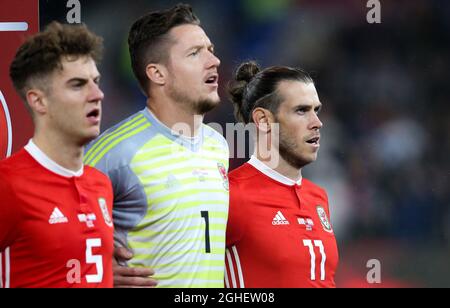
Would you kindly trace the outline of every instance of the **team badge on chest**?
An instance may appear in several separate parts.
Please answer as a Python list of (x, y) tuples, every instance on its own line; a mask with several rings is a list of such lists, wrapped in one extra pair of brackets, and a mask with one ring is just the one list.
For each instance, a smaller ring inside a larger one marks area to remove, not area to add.
[(217, 166), (223, 180), (223, 184), (225, 189), (228, 191), (229, 191), (229, 180), (227, 172), (227, 170), (224, 165), (225, 164), (219, 163), (218, 162)]
[(113, 227), (113, 223), (110, 215), (108, 209), (106, 200), (103, 198), (99, 198), (98, 201), (100, 209), (101, 209), (102, 215), (107, 226), (108, 225), (109, 227)]
[(316, 208), (318, 216), (325, 231), (331, 233), (333, 232), (331, 225), (325, 210), (322, 206), (317, 206), (317, 208)]

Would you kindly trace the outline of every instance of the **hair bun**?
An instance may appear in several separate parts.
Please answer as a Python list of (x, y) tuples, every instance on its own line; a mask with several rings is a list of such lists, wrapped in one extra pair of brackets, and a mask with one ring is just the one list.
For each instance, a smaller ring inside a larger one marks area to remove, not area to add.
[(260, 72), (260, 68), (257, 63), (253, 61), (242, 63), (236, 71), (235, 78), (236, 81), (244, 81), (248, 84), (254, 77), (254, 76)]
[(260, 68), (255, 61), (250, 61), (241, 64), (238, 68), (235, 73), (234, 80), (231, 81), (228, 86), (228, 92), (233, 103), (235, 108), (235, 117), (246, 124), (248, 120), (248, 106), (244, 102), (244, 93), (247, 86), (260, 70)]

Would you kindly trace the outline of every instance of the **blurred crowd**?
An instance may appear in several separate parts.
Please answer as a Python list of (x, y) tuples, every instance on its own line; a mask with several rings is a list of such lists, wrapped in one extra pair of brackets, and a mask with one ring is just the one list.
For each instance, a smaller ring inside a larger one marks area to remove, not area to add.
[[(334, 229), (341, 247), (350, 247), (351, 243), (401, 243), (416, 253), (415, 247), (431, 246), (436, 251), (450, 251), (450, 104), (450, 86), (445, 76), (450, 70), (450, 2), (445, 0), (409, 0), (381, 1), (381, 24), (369, 24), (366, 19), (368, 9), (364, 0), (234, 0), (220, 1), (192, 0), (187, 2), (191, 4), (214, 44), (221, 61), (222, 105), (206, 117), (206, 122), (234, 123), (232, 105), (226, 95), (225, 86), (237, 64), (244, 60), (253, 59), (263, 66), (284, 65), (301, 67), (312, 73), (324, 108), (320, 118), (324, 123), (322, 144), (318, 162), (306, 168), (305, 175), (324, 187), (329, 194)], [(131, 72), (127, 49), (127, 33), (132, 20), (149, 10), (169, 7), (178, 1), (102, 1), (82, 1), (82, 21), (105, 38), (105, 58), (101, 68), (103, 76), (102, 86), (106, 95), (103, 128), (107, 128), (126, 116), (144, 107), (145, 101)], [(60, 14), (61, 7), (54, 0), (41, 1), (48, 8), (41, 12), (41, 24), (57, 17), (64, 21), (65, 15)], [(232, 158), (231, 165), (234, 169), (245, 160)], [(380, 245), (390, 252), (392, 246)]]

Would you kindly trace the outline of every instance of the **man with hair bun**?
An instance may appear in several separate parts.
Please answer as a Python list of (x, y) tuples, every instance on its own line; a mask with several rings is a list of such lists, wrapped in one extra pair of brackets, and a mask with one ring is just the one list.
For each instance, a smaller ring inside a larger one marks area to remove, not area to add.
[(226, 286), (234, 288), (252, 288), (335, 287), (334, 277), (338, 262), (338, 250), (330, 219), (328, 200), (325, 190), (302, 177), (302, 168), (316, 160), (320, 144), (320, 130), (323, 125), (318, 116), (322, 106), (313, 82), (310, 76), (302, 70), (283, 66), (270, 67), (262, 70), (253, 62), (241, 64), (228, 88), (235, 107), (235, 114), (238, 121), (255, 126), (257, 134), (255, 152), (249, 162), (230, 173), (230, 204), (226, 246)]

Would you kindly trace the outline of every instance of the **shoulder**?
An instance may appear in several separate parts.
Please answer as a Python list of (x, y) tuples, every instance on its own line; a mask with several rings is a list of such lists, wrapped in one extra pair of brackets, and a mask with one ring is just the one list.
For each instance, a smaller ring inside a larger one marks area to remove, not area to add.
[[(31, 174), (35, 178), (40, 169), (36, 168), (37, 165), (30, 155), (23, 149), (5, 160), (0, 161), (0, 192), (2, 200), (13, 198), (18, 193), (16, 188), (34, 189), (34, 186), (28, 185)], [(4, 202), (6, 206), (9, 202)]]
[(233, 204), (234, 203), (239, 200), (241, 201), (245, 199), (248, 199), (249, 195), (254, 194), (255, 189), (255, 185), (258, 181), (254, 179), (258, 176), (257, 170), (247, 163), (246, 163), (234, 170), (229, 173), (230, 191), (230, 200), (234, 200)]
[(303, 178), (302, 183), (302, 185), (310, 191), (319, 194), (326, 196), (327, 194), (325, 189), (311, 181), (307, 179)]
[(244, 164), (230, 172), (229, 176), (230, 180), (237, 184), (242, 182), (245, 181), (251, 180), (258, 175), (259, 172), (252, 166), (248, 163), (244, 163)]
[(94, 179), (101, 182), (108, 182), (110, 181), (108, 176), (101, 171), (93, 167), (89, 166), (84, 166), (84, 172), (85, 176), (89, 178)]
[(327, 211), (329, 206), (328, 201), (328, 196), (326, 190), (320, 186), (306, 179), (302, 179), (302, 185), (304, 188), (304, 192), (309, 196), (315, 200), (319, 202), (326, 207)]
[(10, 168), (2, 162), (1, 164), (0, 162), (0, 190), (2, 197), (3, 198), (5, 194), (9, 194), (12, 190), (12, 185)]
[(203, 134), (204, 132), (205, 141), (208, 141), (214, 144), (215, 144), (224, 151), (228, 151), (228, 144), (226, 140), (223, 136), (222, 134), (221, 134), (212, 127), (208, 125), (204, 124), (203, 125)]
[(14, 154), (6, 159), (0, 161), (0, 175), (4, 175), (4, 177), (10, 179), (16, 177), (28, 176), (31, 171), (35, 173), (35, 170), (30, 170), (35, 168), (37, 165), (31, 156), (27, 153), (25, 149), (23, 149), (18, 152)]
[(84, 163), (89, 166), (93, 166), (107, 173), (110, 169), (117, 169), (128, 164), (143, 145), (151, 139), (154, 135), (151, 130), (151, 124), (143, 112), (138, 112), (112, 127), (108, 129), (86, 147), (85, 154)]
[(84, 169), (84, 173), (82, 177), (84, 182), (92, 188), (92, 189), (104, 191), (112, 191), (112, 183), (109, 177), (102, 172), (95, 168), (89, 166), (85, 166)]

